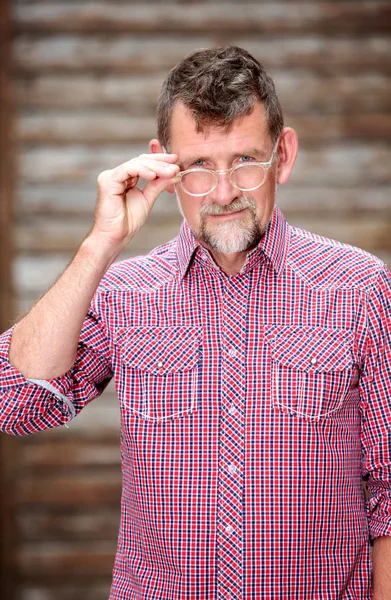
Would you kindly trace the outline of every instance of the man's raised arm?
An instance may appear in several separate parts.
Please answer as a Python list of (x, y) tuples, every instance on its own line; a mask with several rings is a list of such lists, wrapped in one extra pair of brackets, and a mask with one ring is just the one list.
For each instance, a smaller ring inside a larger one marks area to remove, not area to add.
[[(9, 353), (9, 361), (26, 379), (53, 379), (62, 375), (72, 367), (75, 359), (80, 332), (92, 298), (103, 275), (128, 242), (143, 225), (157, 197), (172, 181), (180, 169), (174, 164), (178, 156), (171, 154), (140, 155), (112, 170), (102, 172), (98, 178), (98, 198), (93, 228), (82, 244), (73, 260), (62, 275), (51, 288), (14, 328)], [(136, 186), (140, 177), (148, 181), (143, 191)]]

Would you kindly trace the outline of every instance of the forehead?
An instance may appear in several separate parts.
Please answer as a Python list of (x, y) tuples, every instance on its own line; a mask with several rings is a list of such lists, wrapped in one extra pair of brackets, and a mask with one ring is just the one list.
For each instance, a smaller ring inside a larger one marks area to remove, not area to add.
[(251, 113), (235, 120), (228, 131), (224, 128), (211, 126), (200, 132), (196, 128), (196, 123), (190, 111), (181, 102), (174, 106), (171, 118), (171, 138), (170, 151), (178, 154), (181, 159), (189, 155), (215, 155), (227, 152), (240, 152), (241, 148), (258, 147), (267, 149), (270, 144), (270, 135), (268, 129), (265, 110), (261, 103), (256, 103)]

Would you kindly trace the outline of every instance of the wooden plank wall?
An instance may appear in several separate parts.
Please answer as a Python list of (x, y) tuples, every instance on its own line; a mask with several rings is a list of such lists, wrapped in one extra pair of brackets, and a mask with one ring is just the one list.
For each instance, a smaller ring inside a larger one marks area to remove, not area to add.
[[(97, 174), (146, 149), (149, 138), (155, 135), (155, 101), (164, 73), (186, 53), (198, 47), (232, 43), (246, 47), (268, 67), (276, 83), (286, 114), (286, 123), (297, 128), (302, 146), (291, 183), (279, 190), (279, 202), (291, 222), (368, 249), (391, 263), (391, 146), (391, 87), (390, 3), (381, 1), (253, 1), (121, 1), (110, 2), (13, 0), (13, 72), (17, 113), (15, 146), (17, 151), (18, 175), (15, 181), (15, 255), (13, 265), (15, 284), (14, 313), (24, 310), (49, 285), (67, 263), (91, 224)], [(18, 440), (18, 457), (14, 481), (17, 552), (13, 558), (18, 577), (17, 600), (107, 600), (118, 525), (121, 481), (118, 442), (118, 409), (112, 388), (104, 396), (89, 406), (70, 428)], [(176, 235), (180, 221), (174, 198), (163, 196), (158, 202), (146, 226), (127, 249), (126, 256), (142, 253)]]
[[(12, 220), (13, 180), (13, 169), (14, 165), (12, 147), (12, 122), (13, 108), (11, 92), (10, 62), (11, 52), (11, 13), (9, 0), (4, 0), (0, 5), (0, 36), (1, 42), (0, 65), (0, 212), (0, 331), (6, 330), (10, 325), (12, 314), (12, 233), (10, 225)], [(13, 472), (16, 440), (2, 435), (0, 441), (0, 597), (9, 600), (13, 600), (13, 590), (14, 572), (12, 559), (14, 544), (13, 487)]]

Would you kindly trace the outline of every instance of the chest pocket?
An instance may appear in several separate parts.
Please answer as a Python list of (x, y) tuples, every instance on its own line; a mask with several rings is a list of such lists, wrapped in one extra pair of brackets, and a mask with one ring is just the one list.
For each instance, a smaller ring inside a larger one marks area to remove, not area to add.
[(323, 328), (273, 325), (266, 328), (265, 340), (270, 346), (272, 369), (272, 397), (274, 405), (281, 410), (315, 421), (328, 416), (341, 407), (349, 390), (353, 376), (352, 334), (348, 331)]
[(156, 422), (185, 416), (197, 410), (197, 394), (198, 368), (200, 349), (200, 330), (194, 327), (178, 326), (165, 328), (145, 327), (118, 329), (116, 336), (116, 343), (119, 356), (119, 367), (116, 374), (116, 384), (122, 408), (143, 419)]

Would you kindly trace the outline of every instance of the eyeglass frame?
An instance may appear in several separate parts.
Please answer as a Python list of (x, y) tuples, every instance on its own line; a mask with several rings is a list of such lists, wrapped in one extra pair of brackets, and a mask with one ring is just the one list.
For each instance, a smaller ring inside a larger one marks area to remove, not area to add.
[[(271, 157), (267, 162), (256, 162), (239, 164), (229, 169), (222, 169), (218, 170), (202, 168), (192, 168), (181, 171), (175, 176), (180, 178), (180, 184), (182, 189), (185, 193), (194, 197), (201, 197), (209, 194), (215, 190), (219, 182), (218, 176), (221, 174), (227, 174), (231, 185), (240, 191), (246, 192), (258, 189), (265, 183), (267, 172), (272, 165), (277, 152), (280, 139), (278, 138), (274, 146)], [(231, 181), (231, 174), (243, 167), (254, 166), (261, 166), (265, 171), (265, 175), (261, 183), (254, 187), (250, 188), (244, 188), (240, 187)], [(212, 188), (206, 192), (199, 194), (188, 192), (184, 187), (182, 183), (182, 177), (187, 174), (193, 172), (200, 172), (208, 172), (213, 175), (215, 179), (215, 182)]]

